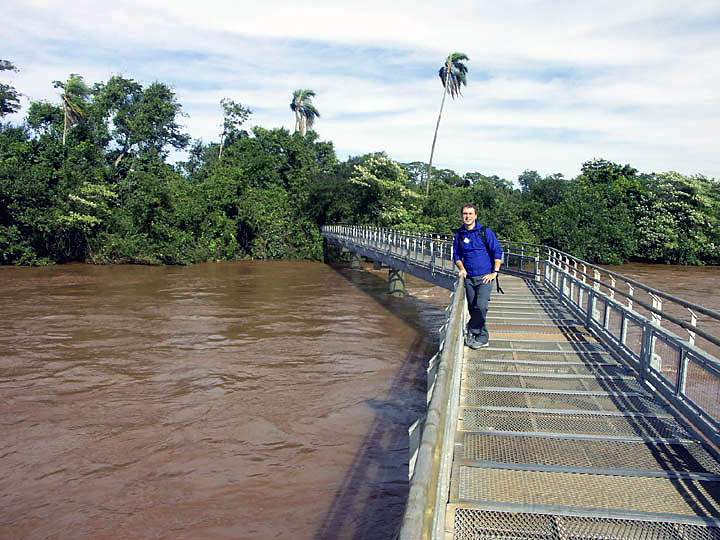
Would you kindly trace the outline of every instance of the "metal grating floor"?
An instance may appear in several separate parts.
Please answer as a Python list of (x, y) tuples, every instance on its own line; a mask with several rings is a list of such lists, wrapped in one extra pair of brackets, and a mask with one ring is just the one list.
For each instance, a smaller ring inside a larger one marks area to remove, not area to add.
[(587, 353), (568, 351), (532, 351), (510, 350), (489, 349), (488, 354), (480, 356), (473, 351), (472, 355), (468, 354), (467, 358), (468, 362), (479, 358), (485, 361), (490, 360), (527, 361), (551, 361), (556, 362), (560, 361), (593, 363), (591, 362), (616, 362), (609, 353), (604, 351)]
[(495, 332), (510, 333), (516, 332), (521, 333), (533, 332), (538, 333), (559, 334), (563, 331), (568, 332), (583, 333), (583, 325), (577, 321), (568, 320), (556, 321), (545, 320), (529, 321), (526, 320), (518, 321), (504, 319), (497, 321), (491, 321)]
[(494, 296), (489, 308), (490, 347), (478, 350), (465, 349), (458, 420), (445, 528), (448, 539), (663, 540), (720, 540), (720, 463), (635, 379), (633, 370), (618, 360), (579, 325), (568, 309), (553, 305), (553, 297), (532, 284), (532, 293), (518, 277), (504, 280), (512, 294)]
[(560, 414), (529, 412), (484, 410), (480, 409), (463, 409), (459, 431), (477, 431), (519, 433), (537, 433), (571, 435), (590, 435), (597, 436), (604, 435), (610, 438), (681, 439), (689, 438), (688, 434), (673, 418), (665, 418), (637, 416), (611, 416), (591, 414)]
[(514, 513), (471, 508), (458, 508), (451, 511), (451, 526), (457, 540), (647, 540), (720, 540), (720, 528), (683, 524), (646, 521), (560, 515), (520, 512)]
[(632, 372), (623, 366), (616, 364), (576, 364), (567, 362), (534, 364), (515, 362), (503, 362), (483, 361), (466, 365), (468, 373), (479, 372), (495, 372), (545, 374), (552, 375), (556, 374), (563, 375), (592, 375), (600, 377), (629, 376)]
[(479, 388), (507, 388), (575, 391), (596, 391), (621, 393), (626, 392), (642, 392), (643, 390), (639, 383), (633, 378), (597, 378), (592, 376), (584, 377), (564, 377), (532, 376), (503, 373), (484, 373), (468, 372), (465, 382), (468, 389)]
[(489, 348), (465, 351), (468, 359), (488, 357), (493, 357), (493, 351), (514, 351), (553, 352), (593, 353), (591, 352), (608, 353), (602, 345), (593, 341), (583, 340), (564, 339), (552, 342), (544, 340), (525, 339), (521, 336), (517, 336), (513, 339), (500, 338), (493, 333)]
[(635, 471), (665, 472), (670, 469), (675, 472), (698, 473), (709, 475), (720, 475), (720, 466), (701, 445), (693, 442), (671, 444), (648, 442), (630, 442), (599, 440), (550, 439), (539, 437), (488, 435), (482, 435), (475, 433), (466, 433), (463, 442), (463, 459), (470, 461), (477, 461), (501, 464), (532, 464), (573, 469), (590, 469), (621, 470), (630, 475)]
[(475, 390), (465, 393), (464, 406), (487, 407), (508, 407), (542, 409), (547, 409), (549, 413), (554, 410), (566, 410), (614, 412), (651, 413), (665, 412), (662, 406), (643, 395), (607, 395), (512, 391)]
[(720, 482), (713, 481), (681, 480), (649, 477), (628, 477), (593, 474), (514, 470), (471, 467), (459, 465), (458, 472), (458, 501), (500, 502), (509, 504), (555, 506), (586, 509), (652, 513), (668, 516), (698, 516), (712, 518), (720, 515)]

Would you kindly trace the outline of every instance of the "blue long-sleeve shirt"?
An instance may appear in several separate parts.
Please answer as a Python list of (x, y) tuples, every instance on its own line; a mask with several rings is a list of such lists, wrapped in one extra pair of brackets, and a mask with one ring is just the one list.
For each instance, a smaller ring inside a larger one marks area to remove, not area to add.
[(476, 222), (475, 227), (469, 231), (464, 224), (456, 231), (453, 246), (453, 262), (462, 261), (469, 277), (485, 275), (494, 272), (494, 260), (502, 260), (504, 251), (495, 233), (489, 227), (485, 227), (486, 237), (490, 253), (487, 250), (481, 234), (483, 226)]

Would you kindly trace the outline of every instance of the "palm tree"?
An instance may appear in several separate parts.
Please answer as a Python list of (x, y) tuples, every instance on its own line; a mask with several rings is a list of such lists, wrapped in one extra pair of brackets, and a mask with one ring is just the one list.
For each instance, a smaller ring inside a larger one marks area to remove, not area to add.
[(71, 74), (67, 82), (54, 81), (54, 86), (63, 90), (61, 97), (63, 107), (64, 119), (64, 123), (62, 141), (62, 145), (65, 146), (68, 130), (80, 122), (80, 121), (86, 114), (85, 105), (85, 101), (90, 90), (85, 83), (82, 77), (76, 74)]
[(469, 60), (468, 56), (463, 53), (457, 52), (450, 53), (438, 73), (444, 88), (440, 109), (436, 125), (427, 172), (426, 195), (429, 194), (429, 189), (431, 178), (433, 156), (440, 122), (443, 110), (446, 95), (449, 93), (453, 99), (461, 95), (461, 85), (467, 85), (466, 77), (468, 69), (464, 62)]
[(309, 89), (299, 89), (293, 92), (293, 98), (290, 104), (290, 108), (295, 114), (295, 131), (299, 131), (304, 136), (308, 128), (312, 128), (314, 122), (320, 115), (318, 111), (312, 103), (312, 98), (316, 95), (314, 91)]

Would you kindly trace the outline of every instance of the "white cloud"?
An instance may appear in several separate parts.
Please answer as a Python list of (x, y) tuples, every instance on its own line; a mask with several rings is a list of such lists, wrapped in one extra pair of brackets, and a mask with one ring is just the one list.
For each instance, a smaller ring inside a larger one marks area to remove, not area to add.
[(117, 1), (107, 8), (86, 0), (64, 2), (10, 0), (0, 32), (6, 53), (23, 71), (12, 76), (19, 90), (36, 99), (56, 99), (50, 82), (76, 72), (95, 82), (119, 72), (147, 83), (156, 79), (173, 84), (189, 116), (185, 121), (191, 135), (208, 140), (218, 136), (219, 99), (228, 95), (255, 109), (254, 123), (292, 128), (289, 100), (293, 88), (310, 87), (317, 91), (316, 103), (322, 115), (316, 127), (323, 138), (333, 141), (341, 157), (380, 149), (403, 161), (427, 160), (442, 89), (435, 73), (447, 51), (460, 50), (470, 55), (469, 83), (461, 100), (447, 102), (435, 156), (438, 166), (503, 175), (511, 180), (525, 168), (575, 175), (583, 161), (600, 156), (631, 164), (646, 171), (671, 169), (720, 177), (720, 160), (711, 141), (720, 119), (720, 74), (714, 67), (719, 54), (720, 7), (716, 1), (695, 0), (689, 6), (666, 0), (586, 2), (554, 1), (464, 2), (412, 1), (315, 2), (308, 4), (279, 0), (260, 2)]

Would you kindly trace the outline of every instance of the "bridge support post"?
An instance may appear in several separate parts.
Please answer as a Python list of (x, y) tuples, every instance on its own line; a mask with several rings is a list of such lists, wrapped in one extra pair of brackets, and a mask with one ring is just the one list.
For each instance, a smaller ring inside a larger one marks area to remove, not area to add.
[(405, 296), (405, 273), (401, 271), (390, 268), (389, 271), (388, 283), (389, 285), (388, 292), (391, 296), (400, 297)]
[(382, 263), (378, 261), (374, 261), (373, 264), (373, 269), (376, 270), (381, 270), (382, 268)]
[(362, 261), (360, 255), (353, 253), (351, 256), (351, 268), (354, 269), (362, 269)]

